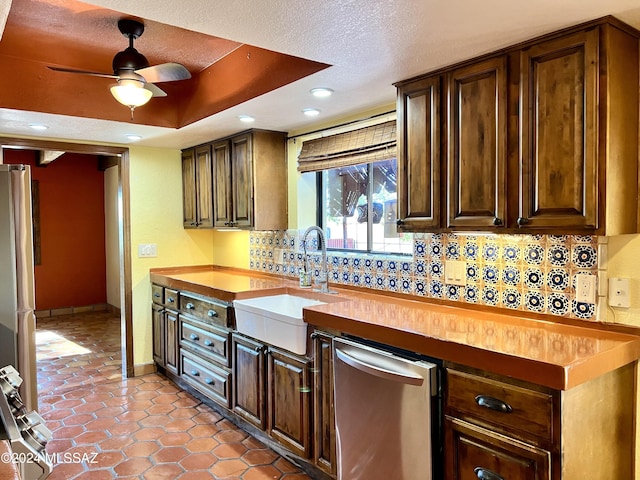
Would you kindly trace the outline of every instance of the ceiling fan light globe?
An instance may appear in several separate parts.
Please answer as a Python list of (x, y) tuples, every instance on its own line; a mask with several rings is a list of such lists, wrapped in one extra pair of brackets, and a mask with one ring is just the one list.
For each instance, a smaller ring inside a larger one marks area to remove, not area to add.
[(120, 103), (131, 108), (139, 107), (147, 103), (151, 98), (153, 94), (152, 92), (141, 85), (136, 85), (128, 83), (130, 84), (119, 84), (111, 86), (110, 90), (114, 98)]

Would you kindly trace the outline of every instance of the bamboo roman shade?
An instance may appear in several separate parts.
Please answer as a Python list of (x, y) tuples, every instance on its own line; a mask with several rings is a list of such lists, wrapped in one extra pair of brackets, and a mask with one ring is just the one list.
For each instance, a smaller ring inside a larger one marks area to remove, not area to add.
[(302, 148), (298, 160), (298, 172), (308, 172), (347, 166), (388, 159), (396, 157), (396, 120), (383, 123), (347, 132), (328, 136), (303, 142)]

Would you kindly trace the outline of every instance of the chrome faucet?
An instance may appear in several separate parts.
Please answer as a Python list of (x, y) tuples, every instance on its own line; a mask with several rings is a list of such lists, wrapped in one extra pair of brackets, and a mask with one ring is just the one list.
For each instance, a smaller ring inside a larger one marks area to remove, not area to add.
[(307, 252), (306, 243), (308, 235), (312, 232), (316, 230), (322, 253), (322, 260), (320, 272), (315, 282), (320, 286), (319, 291), (323, 293), (337, 293), (337, 292), (329, 290), (328, 283), (328, 266), (327, 262), (326, 239), (323, 230), (317, 226), (311, 226), (305, 230), (302, 238), (304, 253), (304, 258), (305, 266), (309, 265), (308, 258), (309, 256)]

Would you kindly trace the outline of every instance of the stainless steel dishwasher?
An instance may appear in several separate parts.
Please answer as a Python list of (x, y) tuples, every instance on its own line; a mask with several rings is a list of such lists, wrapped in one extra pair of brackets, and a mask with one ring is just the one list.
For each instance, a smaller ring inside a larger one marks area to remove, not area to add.
[(337, 480), (428, 480), (440, 478), (439, 469), (441, 450), (441, 439), (439, 434), (441, 413), (437, 364), (420, 359), (408, 359), (387, 351), (357, 342), (336, 337), (333, 342), (334, 364), (334, 395), (336, 428)]

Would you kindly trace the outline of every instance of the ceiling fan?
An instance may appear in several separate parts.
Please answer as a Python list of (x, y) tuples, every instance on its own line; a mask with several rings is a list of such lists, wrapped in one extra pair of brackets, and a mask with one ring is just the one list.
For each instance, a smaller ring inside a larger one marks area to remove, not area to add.
[(146, 104), (153, 97), (161, 97), (167, 95), (164, 91), (155, 85), (156, 82), (165, 82), (183, 80), (191, 78), (190, 72), (182, 65), (178, 63), (167, 63), (151, 66), (145, 56), (138, 52), (133, 46), (134, 40), (140, 37), (144, 31), (144, 24), (136, 20), (130, 19), (120, 19), (118, 23), (118, 28), (123, 35), (129, 39), (129, 47), (115, 55), (112, 62), (113, 74), (49, 66), (48, 68), (55, 71), (103, 77), (116, 79), (116, 83), (110, 87), (110, 91), (116, 100), (131, 109), (132, 121), (133, 119), (133, 112), (136, 107)]

